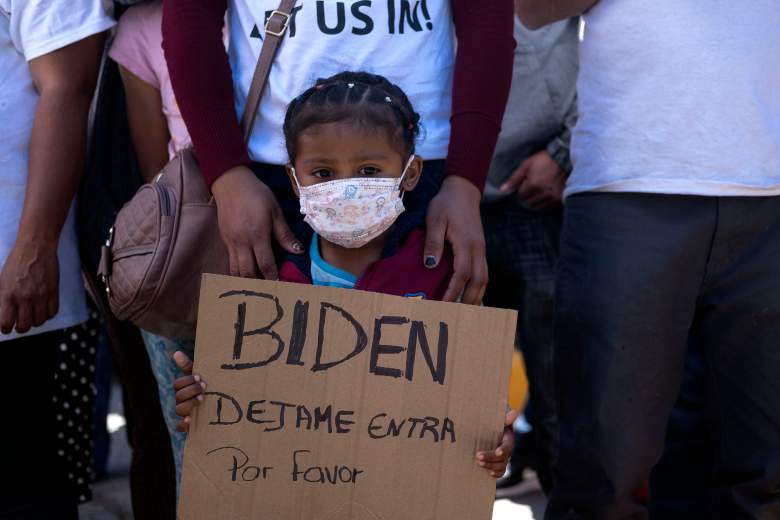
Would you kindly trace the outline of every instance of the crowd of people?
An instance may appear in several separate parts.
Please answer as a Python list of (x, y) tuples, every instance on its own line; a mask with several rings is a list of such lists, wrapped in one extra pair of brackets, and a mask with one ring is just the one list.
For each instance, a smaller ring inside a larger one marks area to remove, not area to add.
[[(341, 0), (121, 0), (0, 0), (0, 386), (7, 398), (0, 434), (0, 520), (77, 519), (104, 454), (100, 431), (112, 361), (121, 383), (132, 451), (131, 490), (135, 518), (174, 520), (186, 430), (205, 383), (192, 369), (194, 342), (122, 322), (112, 313), (99, 269), (101, 249), (120, 208), (179, 154), (192, 149), (214, 201), (230, 274), (519, 310), (516, 346), (524, 357), (531, 393), (522, 414), (530, 429), (513, 428), (517, 414), (509, 413), (504, 437), (495, 450), (475, 454), (475, 461), (506, 488), (534, 469), (549, 500), (546, 519), (780, 519), (780, 132), (780, 9), (775, 0), (718, 0), (696, 5), (676, 0)], [(243, 133), (239, 118), (251, 104), (257, 64), (272, 37), (280, 39), (252, 126)]]

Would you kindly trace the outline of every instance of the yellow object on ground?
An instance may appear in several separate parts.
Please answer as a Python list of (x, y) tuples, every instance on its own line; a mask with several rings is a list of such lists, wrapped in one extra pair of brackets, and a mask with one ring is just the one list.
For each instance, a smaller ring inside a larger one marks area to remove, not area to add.
[(528, 381), (523, 358), (520, 351), (514, 350), (512, 360), (512, 369), (509, 384), (509, 394), (508, 398), (509, 406), (515, 410), (522, 410), (525, 406), (528, 394)]

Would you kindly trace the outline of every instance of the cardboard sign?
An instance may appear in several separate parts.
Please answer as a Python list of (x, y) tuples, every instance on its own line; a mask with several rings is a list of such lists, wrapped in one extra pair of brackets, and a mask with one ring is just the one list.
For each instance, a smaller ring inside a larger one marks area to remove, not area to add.
[(490, 520), (496, 481), (474, 462), (477, 451), (494, 449), (500, 441), (506, 409), (506, 396), (517, 315), (512, 311), (417, 300), (364, 292), (206, 275), (202, 283), (197, 334), (195, 369), (207, 383), (206, 395), (195, 414), (186, 447), (179, 513), (182, 520)]

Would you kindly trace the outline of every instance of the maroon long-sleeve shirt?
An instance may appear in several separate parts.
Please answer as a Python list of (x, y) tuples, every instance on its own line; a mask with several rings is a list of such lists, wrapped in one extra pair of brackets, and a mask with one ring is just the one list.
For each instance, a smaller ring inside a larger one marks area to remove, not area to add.
[[(228, 0), (164, 0), (163, 46), (175, 95), (195, 147), (202, 170), (209, 186), (223, 173), (231, 168), (249, 163), (249, 158), (235, 111), (232, 74), (222, 38), (222, 28)], [(445, 170), (446, 175), (458, 175), (471, 181), (482, 190), (498, 135), (511, 82), (514, 44), (513, 33), (513, 0), (451, 0), (454, 23), (458, 44), (454, 71), (451, 134)]]

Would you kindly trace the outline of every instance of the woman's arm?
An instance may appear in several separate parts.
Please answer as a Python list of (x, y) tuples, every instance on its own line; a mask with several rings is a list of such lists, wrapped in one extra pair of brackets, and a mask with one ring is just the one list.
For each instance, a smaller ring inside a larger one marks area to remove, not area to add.
[(170, 137), (166, 118), (163, 112), (162, 101), (159, 90), (136, 76), (125, 68), (120, 65), (120, 71), (126, 95), (128, 120), (134, 147), (142, 176), (148, 183), (158, 174), (168, 161), (168, 144)]
[(423, 260), (426, 266), (432, 267), (437, 265), (442, 256), (445, 241), (453, 246), (455, 270), (452, 281), (444, 297), (445, 301), (455, 301), (462, 292), (464, 303), (477, 304), (481, 302), (488, 278), (484, 239), (480, 215), (481, 194), (497, 140), (510, 88), (514, 55), (514, 8), (512, 0), (452, 0), (452, 8), (458, 44), (454, 76), (451, 136), (445, 170), (447, 176), (440, 192), (432, 201), (428, 211), (426, 247)]
[(267, 279), (277, 280), (278, 272), (271, 245), (272, 236), (287, 252), (299, 254), (304, 250), (289, 228), (273, 192), (248, 169), (249, 158), (235, 111), (232, 75), (222, 38), (226, 0), (165, 0), (163, 7), (163, 47), (174, 91), (207, 184), (211, 187), (217, 205), (220, 233), (229, 253), (230, 275), (252, 277), (260, 275)]
[(452, 129), (446, 165), (446, 174), (460, 176), (470, 181), (482, 192), (500, 129), (511, 85), (514, 56), (514, 13), (512, 0), (452, 0), (452, 9), (458, 45), (455, 64), (451, 123)]
[(537, 29), (554, 22), (580, 15), (596, 4), (599, 0), (516, 0), (517, 13), (524, 25), (530, 29)]
[(227, 0), (164, 0), (162, 21), (163, 47), (174, 92), (184, 120), (195, 148), (200, 166), (209, 187), (225, 172), (235, 167), (249, 165), (249, 159), (235, 110), (233, 81), (228, 58), (223, 41), (223, 29)]
[(3, 333), (8, 333), (15, 327), (21, 334), (57, 315), (59, 304), (59, 268), (57, 253), (59, 237), (84, 168), (88, 114), (97, 78), (105, 35), (98, 34), (31, 60), (29, 65), (36, 89), (40, 95), (36, 109), (29, 149), (28, 179), (21, 219), (16, 241), (0, 273), (0, 328)]

